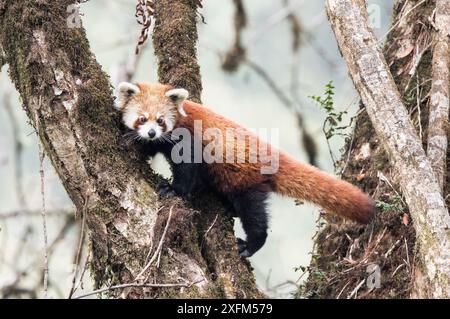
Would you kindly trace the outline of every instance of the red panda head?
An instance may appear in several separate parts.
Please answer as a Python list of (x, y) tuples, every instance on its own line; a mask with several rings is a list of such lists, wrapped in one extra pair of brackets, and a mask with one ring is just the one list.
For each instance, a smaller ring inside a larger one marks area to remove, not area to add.
[(186, 116), (183, 106), (184, 101), (189, 97), (187, 90), (180, 88), (174, 88), (168, 85), (140, 83), (141, 84), (134, 84), (126, 82), (121, 82), (118, 87), (118, 108), (122, 113), (122, 119), (125, 125), (136, 132), (140, 138), (147, 140), (156, 140), (164, 138), (164, 135), (172, 131), (179, 116)]

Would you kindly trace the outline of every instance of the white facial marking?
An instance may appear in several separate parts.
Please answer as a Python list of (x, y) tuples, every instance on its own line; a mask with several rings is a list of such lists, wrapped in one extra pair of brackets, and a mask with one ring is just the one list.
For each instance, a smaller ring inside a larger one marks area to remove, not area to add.
[(123, 122), (128, 128), (133, 129), (134, 129), (134, 125), (137, 120), (139, 117), (138, 112), (137, 114), (137, 109), (133, 107), (127, 107), (127, 108), (123, 114), (122, 117)]

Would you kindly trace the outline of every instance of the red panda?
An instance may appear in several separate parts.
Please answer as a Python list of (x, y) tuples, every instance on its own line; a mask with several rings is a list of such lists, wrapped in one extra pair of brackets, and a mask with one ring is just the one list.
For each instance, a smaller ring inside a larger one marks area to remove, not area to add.
[[(266, 209), (266, 201), (269, 193), (274, 192), (294, 198), (312, 202), (327, 211), (361, 223), (368, 223), (375, 214), (374, 200), (354, 186), (307, 164), (300, 163), (287, 154), (262, 141), (258, 137), (239, 125), (214, 112), (209, 108), (187, 100), (189, 94), (185, 89), (172, 87), (168, 85), (139, 83), (141, 84), (121, 83), (118, 88), (119, 96), (118, 108), (122, 113), (123, 122), (135, 139), (140, 142), (145, 153), (151, 156), (159, 152), (165, 156), (172, 168), (173, 180), (171, 185), (167, 184), (160, 185), (159, 190), (161, 196), (187, 196), (191, 191), (196, 181), (206, 183), (230, 202), (236, 214), (240, 218), (247, 237), (245, 241), (238, 238), (238, 251), (242, 257), (250, 257), (264, 245), (267, 236), (268, 220)], [(216, 149), (223, 153), (231, 147), (233, 156), (231, 161), (213, 162), (195, 161), (193, 153), (196, 142), (204, 151), (213, 140), (202, 136), (209, 129), (213, 129), (223, 134), (214, 140)], [(270, 155), (277, 155), (278, 165), (277, 170), (271, 174), (263, 174), (262, 170), (265, 163), (262, 156), (249, 143), (239, 144), (237, 135), (225, 134), (231, 129), (244, 133), (244, 138), (255, 140), (257, 148), (265, 147)], [(177, 162), (173, 159), (180, 141), (188, 142), (192, 149), (183, 151), (190, 152), (188, 161)], [(191, 135), (182, 139), (175, 133), (179, 128), (188, 131)], [(239, 161), (235, 155), (240, 152), (245, 158)], [(201, 121), (201, 129), (196, 131), (196, 121)]]

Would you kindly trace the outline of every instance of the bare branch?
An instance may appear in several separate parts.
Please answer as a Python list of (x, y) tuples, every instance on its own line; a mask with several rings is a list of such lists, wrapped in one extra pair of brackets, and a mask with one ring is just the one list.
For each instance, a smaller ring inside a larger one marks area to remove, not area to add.
[(155, 284), (140, 284), (136, 283), (124, 284), (113, 286), (106, 288), (96, 290), (86, 294), (80, 295), (73, 298), (75, 299), (80, 299), (105, 292), (114, 290), (118, 289), (133, 288), (171, 288), (176, 287), (180, 288), (182, 287), (189, 288), (198, 283), (199, 282), (194, 282), (196, 283), (185, 284), (187, 283), (177, 283)]
[[(45, 191), (45, 180), (44, 163), (45, 155), (42, 144), (39, 140), (38, 144), (39, 148), (39, 171), (40, 177), (41, 199), (41, 205), (42, 225), (43, 229), (44, 249), (44, 259), (43, 282), (44, 298), (48, 298), (48, 289), (49, 273), (48, 250), (47, 220), (46, 212)], [(36, 131), (39, 136), (41, 130), (37, 112), (35, 112), (35, 125)], [(35, 105), (36, 109), (40, 109), (41, 105), (41, 99), (39, 99), (38, 105)]]
[(287, 18), (289, 18), (290, 14), (296, 10), (302, 5), (304, 4), (305, 0), (296, 0), (291, 3), (275, 13), (267, 19), (267, 23), (257, 31), (255, 35), (250, 39), (247, 45), (248, 47), (252, 46), (261, 39), (265, 37), (267, 33), (277, 25), (283, 21)]
[(83, 245), (85, 236), (85, 231), (86, 217), (88, 213), (88, 211), (89, 195), (86, 196), (86, 201), (82, 214), (82, 220), (81, 227), (76, 255), (75, 258), (75, 268), (73, 277), (72, 281), (72, 285), (69, 294), (68, 299), (71, 299), (76, 289), (76, 281), (78, 274), (79, 265), (82, 252)]
[[(299, 51), (301, 43), (301, 39), (302, 29), (299, 18), (298, 17), (294, 12), (294, 10), (290, 10), (289, 15), (288, 13), (287, 18), (291, 26), (292, 40), (292, 49), (294, 53)], [(288, 7), (289, 5), (289, 1), (287, 0), (283, 0), (283, 4)]]
[(25, 194), (23, 184), (22, 153), (23, 155), (23, 143), (21, 139), (20, 127), (11, 102), (11, 94), (9, 91), (5, 91), (3, 97), (3, 101), (6, 112), (9, 118), (9, 121), (11, 124), (12, 135), (14, 143), (14, 167), (15, 183), (16, 185), (15, 190), (18, 198), (18, 202), (21, 208), (26, 208)]
[(356, 297), (358, 290), (361, 288), (365, 281), (365, 279), (363, 279), (352, 291), (348, 296), (347, 299), (351, 299), (354, 295), (356, 299)]
[(222, 69), (229, 72), (234, 72), (238, 69), (241, 64), (245, 59), (246, 55), (246, 48), (242, 44), (242, 32), (247, 24), (247, 15), (242, 0), (232, 0), (235, 6), (234, 25), (234, 42), (233, 44), (225, 55), (222, 64)]
[(208, 228), (203, 236), (203, 241), (202, 239), (201, 247), (203, 247), (204, 243), (204, 239), (206, 238), (208, 234), (214, 226), (219, 216), (218, 214), (217, 214), (212, 223)]
[[(399, 25), (403, 22), (404, 22), (404, 19), (410, 15), (416, 9), (427, 1), (428, 0), (422, 0), (416, 4), (411, 8), (407, 11), (401, 15), (401, 17), (396, 23), (392, 25), (385, 35), (380, 38), (379, 43), (382, 43), (389, 34)], [(404, 8), (406, 8), (407, 1)]]
[[(39, 210), (13, 210), (15, 211), (11, 211), (0, 213), (0, 220), (13, 219), (13, 218), (24, 217), (34, 217), (41, 216), (41, 211)], [(73, 209), (54, 209), (52, 210), (47, 210), (46, 215), (48, 216), (46, 217), (53, 216), (64, 216), (62, 217), (74, 215), (75, 213)]]

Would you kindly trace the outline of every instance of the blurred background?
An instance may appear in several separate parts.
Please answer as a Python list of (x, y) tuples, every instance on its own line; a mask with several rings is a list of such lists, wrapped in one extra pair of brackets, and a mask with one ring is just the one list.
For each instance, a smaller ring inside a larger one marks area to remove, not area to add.
[[(358, 98), (338, 50), (325, 13), (323, 1), (281, 0), (277, 1), (243, 0), (248, 25), (242, 30), (241, 46), (246, 49), (246, 59), (233, 73), (224, 69), (223, 62), (235, 39), (234, 22), (235, 8), (233, 0), (222, 1), (204, 0), (200, 11), (198, 55), (203, 85), (202, 101), (219, 113), (249, 128), (277, 128), (279, 132), (279, 147), (303, 162), (311, 161), (311, 144), (316, 146), (315, 166), (334, 174), (332, 154), (336, 160), (340, 158), (340, 150), (344, 145), (346, 136), (336, 135), (327, 140), (323, 128), (328, 113), (309, 96), (322, 96), (328, 83), (332, 80), (335, 87), (334, 106), (337, 112), (347, 111), (340, 126), (348, 126), (358, 109)], [(42, 297), (44, 245), (41, 211), (42, 201), (39, 151), (36, 135), (28, 122), (18, 94), (9, 80), (6, 65), (0, 72), (0, 202), (0, 298), (16, 297), (31, 298)], [(271, 196), (269, 206), (271, 218), (269, 236), (266, 245), (250, 259), (260, 288), (273, 297), (288, 297), (304, 279), (298, 267), (309, 265), (314, 235), (317, 229), (318, 209), (308, 204), (297, 205), (292, 199)], [(140, 30), (135, 17), (136, 0), (91, 0), (81, 5), (82, 20), (93, 51), (114, 85), (125, 68), (133, 68), (132, 82), (157, 82), (157, 65), (150, 39), (142, 48), (137, 60), (133, 56)], [(80, 221), (75, 219), (72, 204), (48, 160), (43, 160), (49, 255), (49, 296), (55, 298), (67, 298), (71, 287), (79, 243)], [(389, 26), (391, 10), (395, 0), (366, 1), (374, 31), (381, 41)], [(170, 178), (167, 164), (160, 156), (152, 164), (155, 170)], [(86, 292), (93, 288), (87, 273), (81, 288)], [(88, 260), (86, 248), (79, 259)], [(236, 233), (241, 236), (242, 231), (237, 220)], [(297, 35), (301, 41), (294, 46)]]

